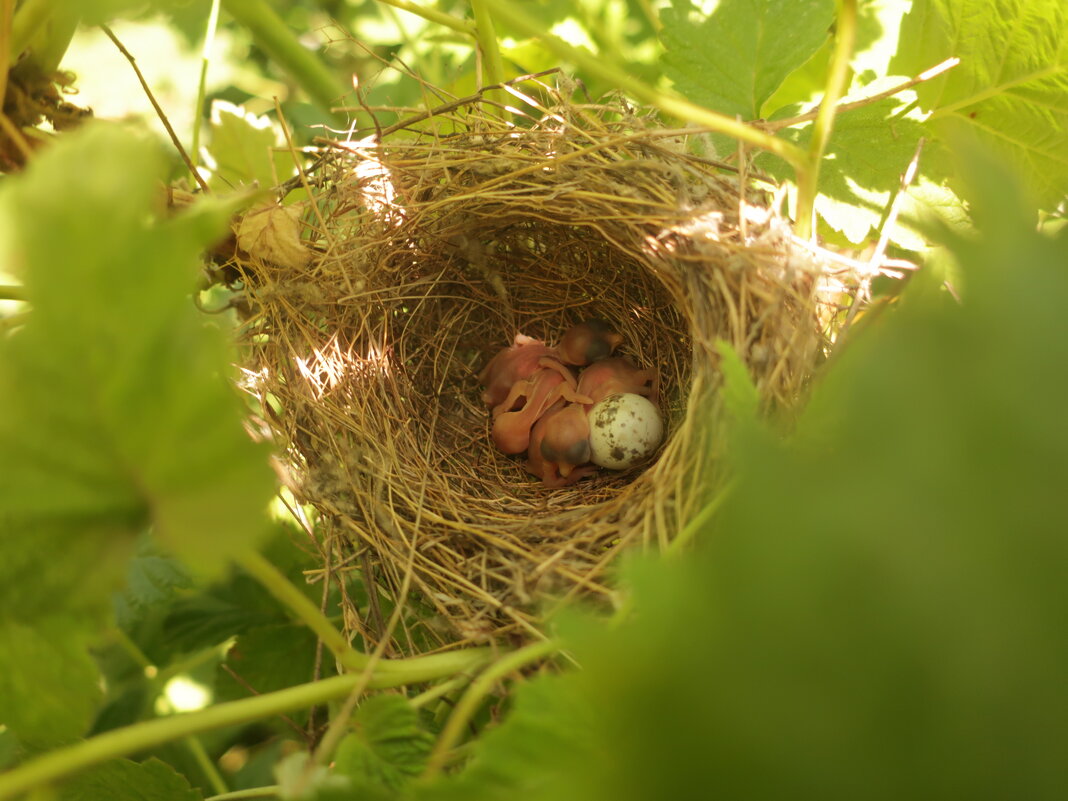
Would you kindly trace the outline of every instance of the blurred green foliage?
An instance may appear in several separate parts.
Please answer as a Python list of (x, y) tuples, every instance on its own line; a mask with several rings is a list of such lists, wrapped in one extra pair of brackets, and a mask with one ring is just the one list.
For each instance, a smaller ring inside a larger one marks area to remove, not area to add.
[[(1068, 783), (1063, 751), (1068, 739), (1068, 634), (1062, 619), (1068, 604), (1068, 509), (1063, 502), (1063, 481), (1068, 463), (1068, 424), (1060, 408), (1068, 383), (1058, 365), (1067, 364), (1068, 237), (1036, 234), (1025, 197), (998, 163), (972, 156), (964, 165), (982, 179), (969, 198), (984, 226), (973, 240), (949, 238), (964, 269), (966, 303), (958, 304), (934, 282), (916, 280), (896, 309), (866, 329), (830, 366), (794, 436), (785, 443), (744, 425), (733, 450), (739, 485), (689, 561), (642, 560), (629, 565), (624, 583), (633, 589), (634, 615), (615, 629), (596, 619), (573, 618), (561, 627), (581, 670), (558, 681), (549, 699), (542, 684), (518, 687), (514, 716), (476, 752), (499, 756), (505, 777), (488, 776), (451, 798), (630, 799), (710, 797), (838, 799), (1061, 798)], [(413, 797), (437, 798), (445, 791), (429, 787)], [(511, 761), (501, 750), (526, 751), (526, 759)], [(532, 730), (537, 716), (555, 723)]]

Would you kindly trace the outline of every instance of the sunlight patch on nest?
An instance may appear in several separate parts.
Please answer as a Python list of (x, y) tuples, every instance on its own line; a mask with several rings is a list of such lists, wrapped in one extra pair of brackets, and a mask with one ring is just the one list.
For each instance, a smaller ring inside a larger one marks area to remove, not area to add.
[(335, 335), (324, 347), (316, 349), (310, 357), (293, 356), (293, 361), (299, 373), (313, 390), (315, 399), (320, 399), (327, 393), (350, 382), (364, 383), (392, 375), (393, 368), (387, 348), (372, 345), (362, 354), (355, 353), (353, 347), (343, 348)]

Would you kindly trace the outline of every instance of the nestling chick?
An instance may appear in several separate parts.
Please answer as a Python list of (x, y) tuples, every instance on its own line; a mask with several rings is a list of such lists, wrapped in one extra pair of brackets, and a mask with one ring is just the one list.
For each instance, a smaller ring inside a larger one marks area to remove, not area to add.
[(622, 356), (599, 360), (585, 369), (580, 376), (577, 387), (578, 394), (589, 396), (592, 400), (590, 405), (616, 394), (632, 393), (648, 397), (655, 403), (658, 389), (658, 378), (655, 370), (641, 369)]
[[(529, 377), (539, 368), (539, 359), (555, 355), (555, 350), (539, 340), (518, 333), (514, 339), (514, 344), (498, 352), (480, 372), (479, 380), (486, 390), (482, 393), (482, 399), (490, 408), (495, 407), (503, 402), (516, 382)], [(560, 370), (567, 370), (561, 365)]]
[(577, 393), (575, 380), (568, 370), (553, 359), (543, 358), (540, 366), (529, 377), (516, 382), (504, 400), (494, 408), (492, 436), (497, 447), (506, 454), (517, 454), (527, 449), (530, 439), (532, 427), (553, 405), (562, 400), (583, 404), (592, 401), (587, 397)]
[(621, 335), (612, 331), (608, 323), (598, 319), (592, 319), (573, 326), (566, 331), (556, 349), (558, 356), (563, 363), (578, 366), (583, 366), (608, 357), (623, 340)]
[(567, 486), (596, 471), (596, 466), (589, 464), (590, 456), (589, 426), (584, 408), (580, 403), (565, 404), (558, 402), (534, 425), (529, 444), (528, 458), (524, 465), (527, 471), (540, 478), (545, 485), (551, 487)]

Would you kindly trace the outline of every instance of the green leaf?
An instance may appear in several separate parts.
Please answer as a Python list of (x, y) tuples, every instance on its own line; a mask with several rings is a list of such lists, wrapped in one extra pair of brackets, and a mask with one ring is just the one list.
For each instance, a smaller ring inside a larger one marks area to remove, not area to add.
[[(231, 355), (220, 330), (206, 326), (189, 301), (199, 251), (220, 234), (231, 210), (216, 203), (165, 221), (154, 220), (151, 213), (165, 168), (162, 152), (153, 143), (105, 125), (90, 125), (48, 149), (25, 174), (5, 184), (4, 201), (19, 234), (13, 248), (32, 310), (23, 329), (0, 344), (0, 462), (18, 466), (0, 488), (0, 502), (8, 525), (26, 537), (46, 525), (76, 541), (88, 531), (108, 528), (126, 544), (148, 522), (171, 550), (202, 569), (216, 569), (230, 554), (254, 541), (262, 529), (262, 510), (273, 484), (262, 447), (254, 445), (242, 429), (240, 404), (225, 379)], [(59, 549), (50, 557), (61, 563), (87, 545)]]
[(964, 304), (958, 304), (921, 272), (898, 304), (840, 353), (789, 443), (758, 436), (736, 444), (737, 485), (690, 562), (638, 564), (630, 573), (636, 614), (615, 631), (588, 627), (565, 633), (583, 670), (574, 676), (594, 713), (590, 733), (598, 745), (557, 798), (618, 801), (687, 797), (704, 781), (715, 796), (734, 799), (894, 799), (997, 798), (1060, 799), (1068, 779), (1062, 748), (1068, 740), (1068, 632), (1065, 627), (1068, 508), (1064, 502), (1064, 465), (1068, 463), (1068, 422), (1063, 409), (1068, 377), (1058, 366), (1068, 363), (1068, 235), (1053, 240), (1035, 232), (1033, 212), (994, 162), (970, 159), (968, 172), (980, 189), (968, 195), (982, 238), (951, 240), (964, 271)]
[(38, 618), (32, 627), (11, 619), (0, 620), (0, 722), (16, 734), (25, 747), (36, 750), (69, 742), (83, 735), (88, 729), (100, 698), (99, 673), (89, 653), (88, 637), (66, 617)]
[(948, 57), (959, 57), (962, 63), (945, 74), (916, 88), (920, 103), (944, 137), (968, 128), (1023, 175), (1044, 205), (1051, 208), (1064, 199), (1068, 176), (1068, 10), (1061, 0), (916, 0), (903, 21), (897, 55), (890, 67), (901, 74), (916, 75)]
[(179, 561), (158, 552), (149, 539), (142, 542), (137, 555), (129, 564), (125, 589), (116, 596), (114, 603), (117, 623), (128, 633), (148, 615), (170, 605), (178, 596), (178, 591), (192, 587), (192, 579)]
[(433, 744), (433, 737), (420, 726), (418, 713), (404, 696), (393, 694), (380, 694), (364, 700), (354, 715), (351, 723), (353, 731), (342, 739), (335, 754), (335, 770), (350, 779), (355, 787), (371, 786), (397, 790), (422, 772)]
[(166, 801), (202, 801), (204, 795), (191, 787), (186, 779), (160, 760), (152, 758), (140, 763), (124, 759), (115, 760), (93, 768), (64, 783), (59, 796), (62, 801)]
[(211, 143), (208, 149), (216, 164), (210, 182), (212, 189), (224, 192), (238, 187), (256, 184), (262, 188), (269, 188), (288, 178), (294, 171), (292, 156), (286, 152), (275, 152), (279, 139), (268, 118), (246, 112), (243, 108), (217, 99), (211, 109)]
[[(901, 179), (924, 132), (924, 126), (919, 121), (900, 114), (902, 107), (900, 99), (887, 99), (837, 114), (832, 137), (821, 165), (818, 188), (817, 210), (831, 228), (842, 233), (849, 242), (858, 243), (865, 241), (877, 227), (891, 199), (900, 187)], [(770, 154), (762, 153), (755, 160), (759, 168), (783, 180), (789, 180), (792, 173), (785, 163)], [(804, 148), (811, 139), (812, 123), (801, 126), (784, 130), (782, 136)], [(893, 240), (919, 248), (923, 243), (914, 235), (900, 228), (892, 234)], [(937, 150), (932, 148), (931, 158), (937, 163)], [(932, 175), (937, 176), (940, 169), (931, 168)], [(921, 164), (926, 164), (929, 158), (925, 155)]]
[(415, 786), (414, 798), (420, 801), (464, 801), (475, 798), (484, 800), (581, 798), (581, 788), (574, 783), (597, 760), (606, 756), (595, 740), (594, 715), (586, 696), (581, 694), (573, 677), (543, 676), (523, 683), (514, 690), (512, 708), (501, 724), (487, 731), (474, 742), (472, 759), (462, 771), (427, 785)]
[(824, 44), (834, 17), (834, 4), (829, 0), (722, 0), (711, 15), (701, 19), (688, 0), (674, 0), (673, 7), (662, 12), (663, 27), (660, 36), (665, 52), (662, 58), (663, 71), (690, 100), (730, 116), (738, 115), (747, 120), (760, 118), (765, 103), (790, 73), (805, 63)]
[[(317, 639), (311, 631), (302, 625), (284, 624), (253, 629), (239, 636), (227, 654), (225, 662), (217, 671), (215, 697), (217, 701), (237, 700), (302, 684), (313, 680), (315, 664)], [(328, 654), (323, 659), (320, 678), (334, 675), (333, 661)], [(289, 715), (300, 724), (307, 720), (307, 710), (300, 710)], [(240, 680), (235, 679), (229, 671), (233, 672)]]

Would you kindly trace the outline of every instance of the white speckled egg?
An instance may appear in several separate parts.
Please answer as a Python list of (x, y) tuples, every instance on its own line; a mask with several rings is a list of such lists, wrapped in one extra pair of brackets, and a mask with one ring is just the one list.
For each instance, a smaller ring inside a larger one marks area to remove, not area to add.
[(614, 395), (599, 402), (587, 413), (590, 429), (591, 461), (599, 466), (616, 470), (626, 469), (643, 460), (655, 451), (663, 438), (664, 426), (658, 408), (650, 401), (641, 395), (628, 393)]

